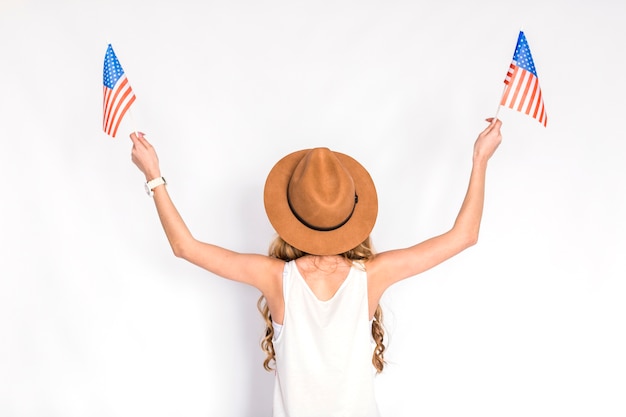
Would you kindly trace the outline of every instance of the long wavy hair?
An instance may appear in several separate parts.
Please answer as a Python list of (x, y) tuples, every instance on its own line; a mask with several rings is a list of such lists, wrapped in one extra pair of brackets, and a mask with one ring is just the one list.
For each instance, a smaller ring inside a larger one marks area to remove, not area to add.
[[(273, 371), (272, 362), (275, 362), (275, 352), (273, 343), (274, 331), (271, 314), (265, 298), (262, 294), (257, 303), (257, 307), (264, 319), (266, 326), (265, 334), (261, 342), (261, 348), (267, 355), (263, 363), (264, 368), (268, 371)], [(376, 344), (372, 358), (372, 363), (378, 373), (382, 372), (385, 364), (384, 357), (385, 348), (384, 341), (383, 313), (379, 304), (375, 311), (371, 329), (372, 337)], [(290, 245), (279, 236), (271, 243), (269, 250), (269, 256), (283, 260), (287, 262), (301, 257), (307, 254)], [(355, 248), (340, 255), (347, 260), (364, 262), (373, 258), (374, 254), (371, 244), (371, 240), (369, 237)]]

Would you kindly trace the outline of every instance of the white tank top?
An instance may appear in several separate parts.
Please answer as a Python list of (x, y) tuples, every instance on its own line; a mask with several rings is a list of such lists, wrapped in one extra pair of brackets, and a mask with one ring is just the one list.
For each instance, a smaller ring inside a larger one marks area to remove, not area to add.
[(283, 280), (285, 307), (284, 321), (280, 334), (274, 341), (276, 365), (276, 381), (274, 395), (274, 417), (380, 417), (374, 395), (374, 382), (375, 370), (371, 362), (374, 346), (371, 337), (371, 325), (369, 318), (367, 283), (366, 273), (357, 264), (353, 265), (347, 277), (333, 297), (327, 301), (322, 301), (317, 298), (297, 269), (294, 260), (285, 265)]

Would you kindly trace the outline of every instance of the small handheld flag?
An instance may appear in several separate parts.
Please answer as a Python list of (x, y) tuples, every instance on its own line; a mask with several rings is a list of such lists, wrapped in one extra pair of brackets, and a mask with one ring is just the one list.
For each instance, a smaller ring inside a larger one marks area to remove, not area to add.
[(504, 81), (505, 87), (500, 105), (522, 112), (533, 117), (546, 127), (547, 124), (547, 116), (540, 87), (536, 70), (529, 46), (523, 31), (520, 31), (512, 61)]
[(103, 128), (105, 133), (115, 138), (120, 122), (135, 100), (135, 95), (113, 50), (111, 44), (109, 44), (105, 56), (103, 74), (103, 90), (104, 94), (103, 101)]

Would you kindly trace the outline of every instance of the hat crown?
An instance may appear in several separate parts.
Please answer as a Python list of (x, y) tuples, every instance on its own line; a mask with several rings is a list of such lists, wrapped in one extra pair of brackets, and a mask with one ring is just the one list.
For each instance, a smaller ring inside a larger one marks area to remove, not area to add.
[(288, 184), (288, 203), (295, 217), (310, 229), (325, 231), (337, 229), (348, 221), (354, 211), (357, 200), (354, 180), (348, 171), (334, 154), (327, 148), (316, 148), (311, 150), (303, 157), (294, 170)]
[(376, 189), (368, 172), (360, 163), (350, 156), (324, 148), (304, 149), (286, 155), (275, 164), (267, 176), (264, 192), (264, 204), (268, 218), (278, 234), (285, 242), (303, 252), (314, 255), (333, 255), (345, 253), (361, 244), (369, 235), (375, 223), (378, 209)]

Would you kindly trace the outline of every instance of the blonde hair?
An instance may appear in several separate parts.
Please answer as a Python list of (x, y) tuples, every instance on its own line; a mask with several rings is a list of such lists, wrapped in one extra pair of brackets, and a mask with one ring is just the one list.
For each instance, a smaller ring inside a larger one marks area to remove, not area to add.
[[(261, 348), (267, 355), (263, 363), (264, 368), (268, 371), (272, 371), (271, 362), (275, 361), (275, 352), (273, 344), (274, 331), (271, 314), (265, 298), (262, 294), (257, 303), (257, 307), (264, 319), (266, 326), (265, 334), (261, 342)], [(378, 373), (382, 372), (385, 364), (384, 357), (385, 348), (384, 341), (383, 313), (379, 304), (375, 311), (371, 331), (373, 339), (376, 344), (372, 358), (372, 363)], [(271, 243), (269, 250), (269, 256), (283, 260), (288, 262), (299, 258), (307, 254), (290, 245), (279, 236)], [(374, 258), (374, 252), (371, 246), (371, 241), (369, 237), (355, 248), (341, 254), (342, 257), (349, 261), (366, 261)]]

